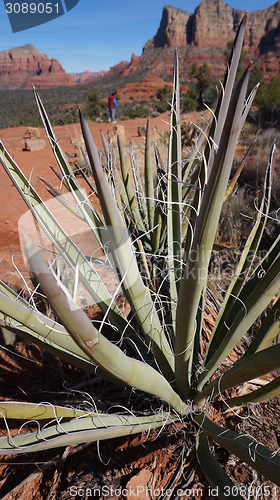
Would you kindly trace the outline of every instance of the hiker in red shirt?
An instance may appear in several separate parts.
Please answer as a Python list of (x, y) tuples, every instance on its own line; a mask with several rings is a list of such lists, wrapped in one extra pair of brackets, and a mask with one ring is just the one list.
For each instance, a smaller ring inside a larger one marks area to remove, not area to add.
[(109, 121), (115, 123), (116, 123), (115, 115), (116, 111), (117, 108), (118, 110), (118, 106), (116, 98), (116, 92), (112, 92), (108, 99), (108, 106), (110, 114)]

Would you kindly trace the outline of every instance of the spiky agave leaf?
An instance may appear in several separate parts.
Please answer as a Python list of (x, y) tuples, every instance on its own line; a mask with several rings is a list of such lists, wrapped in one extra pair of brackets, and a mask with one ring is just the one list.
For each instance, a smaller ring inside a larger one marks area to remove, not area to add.
[(235, 407), (242, 406), (248, 404), (254, 404), (260, 402), (262, 402), (280, 395), (280, 377), (277, 377), (271, 381), (266, 383), (263, 386), (244, 395), (230, 398), (226, 398), (222, 404), (222, 408)]
[(168, 379), (173, 376), (174, 368), (174, 356), (161, 324), (153, 301), (149, 291), (145, 285), (138, 267), (135, 255), (127, 229), (124, 225), (122, 218), (103, 173), (98, 154), (95, 144), (85, 119), (80, 112), (81, 125), (88, 154), (90, 163), (93, 173), (102, 210), (108, 231), (112, 250), (111, 255), (115, 268), (123, 287), (124, 292), (138, 320), (139, 325), (148, 340), (152, 342), (153, 349), (155, 350), (155, 356), (161, 369)]
[[(223, 201), (227, 192), (231, 166), (237, 139), (256, 92), (256, 87), (246, 100), (249, 67), (233, 91), (234, 83), (243, 41), (246, 14), (237, 33), (223, 87), (214, 116), (202, 132), (184, 167), (181, 162), (178, 58), (175, 54), (174, 89), (171, 114), (169, 152), (166, 171), (156, 147), (156, 170), (151, 165), (150, 121), (146, 130), (144, 186), (141, 181), (138, 167), (131, 152), (131, 172), (127, 167), (120, 141), (119, 148), (121, 177), (116, 169), (112, 141), (109, 148), (103, 136), (107, 164), (104, 169), (85, 120), (81, 115), (81, 122), (95, 183), (90, 178), (85, 179), (92, 192), (97, 192), (103, 213), (96, 211), (81, 192), (75, 193), (79, 186), (57, 141), (39, 96), (35, 95), (48, 136), (61, 170), (61, 176), (90, 229), (97, 237), (117, 275), (132, 309), (129, 317), (125, 318), (118, 309), (113, 297), (103, 289), (99, 290), (86, 259), (60, 229), (47, 207), (36, 208), (42, 202), (1, 145), (0, 150), (2, 162), (28, 203), (32, 212), (54, 242), (57, 234), (65, 238), (65, 245), (57, 245), (57, 251), (63, 253), (74, 269), (81, 265), (83, 281), (89, 275), (91, 293), (102, 299), (104, 314), (113, 328), (117, 325), (119, 333), (130, 339), (136, 334), (131, 324), (132, 315), (139, 333), (136, 359), (132, 358), (102, 335), (61, 287), (59, 281), (42, 261), (33, 247), (29, 248), (29, 262), (38, 260), (34, 271), (60, 320), (53, 323), (20, 298), (16, 299), (8, 288), (0, 284), (0, 324), (42, 344), (46, 342), (47, 349), (89, 371), (97, 365), (101, 375), (113, 382), (130, 385), (166, 401), (181, 417), (190, 416), (197, 427), (197, 458), (204, 473), (211, 485), (218, 487), (221, 498), (241, 498), (211, 452), (210, 440), (218, 443), (278, 484), (280, 458), (253, 441), (214, 424), (208, 417), (208, 407), (214, 401), (222, 407), (219, 397), (229, 406), (260, 400), (277, 394), (279, 390), (279, 377), (247, 396), (230, 400), (226, 391), (279, 368), (279, 346), (272, 344), (278, 331), (277, 303), (271, 310), (246, 354), (220, 377), (221, 365), (255, 320), (267, 306), (279, 289), (279, 237), (256, 267), (252, 266), (268, 214), (272, 171), (272, 153), (260, 211), (216, 323), (208, 351), (203, 365), (200, 354), (208, 275), (207, 270)], [(19, 404), (19, 414), (24, 419), (33, 415), (39, 421), (42, 410), (55, 422), (34, 432), (12, 437), (7, 426), (8, 438), (0, 438), (0, 452), (6, 453), (37, 450), (64, 445), (109, 438), (155, 428), (178, 420), (179, 416), (170, 417), (169, 413), (141, 416), (85, 414), (70, 408), (43, 406), (39, 408)], [(2, 403), (3, 419), (15, 415), (16, 406)], [(52, 195), (57, 195), (56, 189), (49, 185)], [(217, 369), (220, 375), (211, 379)]]
[[(176, 380), (181, 393), (185, 397), (191, 397), (191, 380), (196, 318), (201, 298), (201, 294), (205, 294), (208, 277), (208, 268), (224, 197), (229, 178), (234, 154), (238, 137), (244, 122), (244, 117), (248, 112), (248, 102), (244, 106), (249, 75), (246, 71), (235, 90), (226, 118), (220, 142), (215, 158), (209, 179), (206, 186), (198, 216), (191, 248), (185, 264), (184, 274), (181, 280), (176, 319), (176, 343), (175, 347), (176, 357)], [(187, 387), (183, 382), (187, 377), (188, 383)], [(188, 304), (187, 309), (184, 304)]]
[(181, 141), (180, 116), (180, 100), (179, 77), (179, 69), (178, 54), (176, 50), (174, 60), (174, 71), (173, 94), (171, 109), (170, 134), (169, 141), (167, 176), (167, 240), (168, 254), (169, 276), (171, 305), (171, 309), (174, 331), (175, 329), (176, 307), (178, 299), (179, 287), (182, 270), (182, 176)]
[[(263, 277), (259, 275), (257, 269), (242, 290), (239, 299), (239, 303), (238, 314), (235, 310), (230, 324), (224, 337), (219, 346), (209, 361), (205, 366), (205, 370), (198, 379), (198, 390), (201, 390), (214, 372), (226, 358), (232, 350), (242, 338), (256, 320), (268, 306), (279, 291), (280, 287), (280, 254), (278, 250), (278, 255), (273, 260), (267, 256), (263, 264), (263, 268), (266, 273)], [(280, 249), (280, 237), (276, 246)], [(270, 257), (274, 255), (272, 251)]]
[(280, 345), (276, 345), (242, 358), (221, 376), (214, 379), (199, 392), (197, 394), (194, 399), (195, 403), (200, 403), (207, 396), (214, 398), (224, 391), (230, 388), (235, 387), (248, 381), (279, 369), (280, 367)]
[(26, 237), (25, 242), (25, 251), (28, 258), (28, 263), (32, 272), (38, 281), (49, 302), (73, 340), (92, 362), (103, 369), (111, 375), (130, 386), (155, 395), (166, 401), (180, 414), (185, 414), (187, 410), (186, 406), (165, 378), (152, 367), (126, 355), (119, 347), (112, 343), (99, 331), (93, 325), (86, 314), (78, 307), (69, 294), (67, 295), (64, 290), (60, 287), (57, 279), (50, 271), (46, 262), (36, 247)]
[[(226, 293), (207, 348), (207, 352), (205, 358), (205, 365), (210, 359), (212, 354), (217, 350), (227, 333), (230, 321), (229, 316), (234, 317), (237, 313), (237, 309), (240, 309), (241, 300), (240, 293), (241, 290), (250, 277), (250, 270), (253, 264), (259, 247), (270, 208), (271, 190), (275, 158), (275, 143), (271, 150), (270, 158), (268, 163), (264, 185), (262, 201), (257, 214), (257, 219), (247, 240), (236, 270)], [(235, 306), (234, 315), (231, 315), (234, 306)]]
[[(199, 425), (200, 429), (204, 431), (207, 435), (211, 439), (222, 446), (259, 472), (262, 475), (274, 482), (275, 484), (280, 485), (280, 457), (275, 454), (262, 445), (256, 442), (253, 438), (245, 436), (224, 428), (214, 423), (207, 417), (203, 413), (194, 417), (195, 422)], [(229, 498), (234, 498), (234, 493), (227, 490), (229, 493)]]
[(235, 495), (233, 496), (239, 500), (245, 498), (238, 493), (238, 489), (230, 479), (224, 470), (213, 456), (209, 448), (210, 448), (207, 435), (204, 431), (200, 431), (197, 433), (196, 446), (196, 450), (198, 461), (203, 472), (209, 483), (215, 491), (218, 491), (218, 498), (223, 499), (229, 498), (229, 494)]
[[(41, 428), (38, 421), (36, 432), (29, 432), (12, 436), (7, 427), (8, 437), (0, 437), (0, 451), (1, 455), (5, 455), (27, 453), (66, 446), (115, 438), (116, 437), (127, 436), (142, 432), (147, 432), (173, 422), (174, 418), (167, 413), (155, 414), (146, 417), (127, 415), (87, 414), (84, 413), (80, 416), (69, 421), (62, 422), (63, 414), (69, 416), (69, 409), (61, 407), (50, 408), (52, 409), (45, 408), (46, 413), (53, 413), (52, 417), (55, 422), (53, 425)], [(40, 408), (36, 407), (34, 413), (36, 417), (40, 412)], [(8, 409), (6, 404), (4, 411), (7, 415)], [(18, 410), (24, 410), (21, 403)], [(27, 410), (29, 415), (30, 409)]]

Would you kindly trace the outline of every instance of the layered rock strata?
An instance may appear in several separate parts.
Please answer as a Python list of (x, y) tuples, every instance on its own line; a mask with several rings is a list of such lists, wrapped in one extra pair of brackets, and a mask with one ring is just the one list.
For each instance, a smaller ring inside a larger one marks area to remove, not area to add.
[(26, 88), (30, 88), (34, 85), (38, 88), (48, 88), (62, 86), (71, 86), (75, 84), (71, 78), (62, 67), (59, 61), (55, 59), (51, 59), (46, 55), (41, 53), (33, 46), (29, 44), (24, 46), (5, 51), (0, 53), (0, 88), (3, 89), (7, 88), (11, 89)]

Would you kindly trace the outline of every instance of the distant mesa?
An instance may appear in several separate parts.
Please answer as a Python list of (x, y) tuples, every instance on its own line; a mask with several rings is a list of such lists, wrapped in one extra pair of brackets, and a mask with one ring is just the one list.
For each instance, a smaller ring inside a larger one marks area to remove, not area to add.
[(91, 72), (87, 70), (81, 73), (70, 73), (69, 75), (75, 84), (85, 84), (97, 79), (97, 78), (101, 78), (106, 75), (106, 71), (96, 72)]
[(47, 55), (40, 53), (33, 45), (29, 44), (22, 47), (17, 47), (0, 53), (0, 85), (1, 89), (15, 89), (24, 88), (22, 89), (32, 88), (33, 85), (38, 88), (48, 88), (62, 86), (70, 86), (75, 84), (71, 78), (62, 67), (59, 61), (55, 59), (50, 59)]
[[(58, 61), (40, 53), (36, 48), (31, 45), (16, 48), (0, 53), (0, 87), (4, 89), (29, 88), (33, 85), (42, 88), (47, 88), (61, 86), (69, 86), (88, 83), (98, 78), (123, 78), (134, 74), (134, 80), (139, 80), (155, 78), (171, 79), (173, 68), (174, 47), (178, 47), (181, 79), (187, 81), (190, 65), (194, 62), (200, 64), (207, 63), (211, 70), (213, 76), (219, 77), (224, 73), (225, 59), (225, 50), (228, 42), (233, 40), (240, 21), (245, 11), (234, 9), (221, 0), (207, 0), (200, 3), (193, 14), (171, 6), (164, 6), (160, 24), (155, 36), (146, 43), (140, 56), (132, 54), (130, 61), (123, 61), (113, 67), (107, 72), (94, 73), (87, 71), (80, 74), (67, 74)], [(244, 48), (253, 62), (257, 63), (268, 77), (280, 70), (280, 0), (269, 8), (248, 14)]]

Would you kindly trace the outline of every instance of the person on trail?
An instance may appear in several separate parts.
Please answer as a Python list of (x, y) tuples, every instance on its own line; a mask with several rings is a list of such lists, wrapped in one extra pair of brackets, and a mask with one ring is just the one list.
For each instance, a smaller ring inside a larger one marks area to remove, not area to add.
[(110, 122), (115, 123), (116, 123), (116, 116), (115, 118), (116, 109), (118, 109), (118, 106), (116, 98), (116, 92), (112, 92), (108, 99), (108, 106), (110, 115), (109, 120)]

